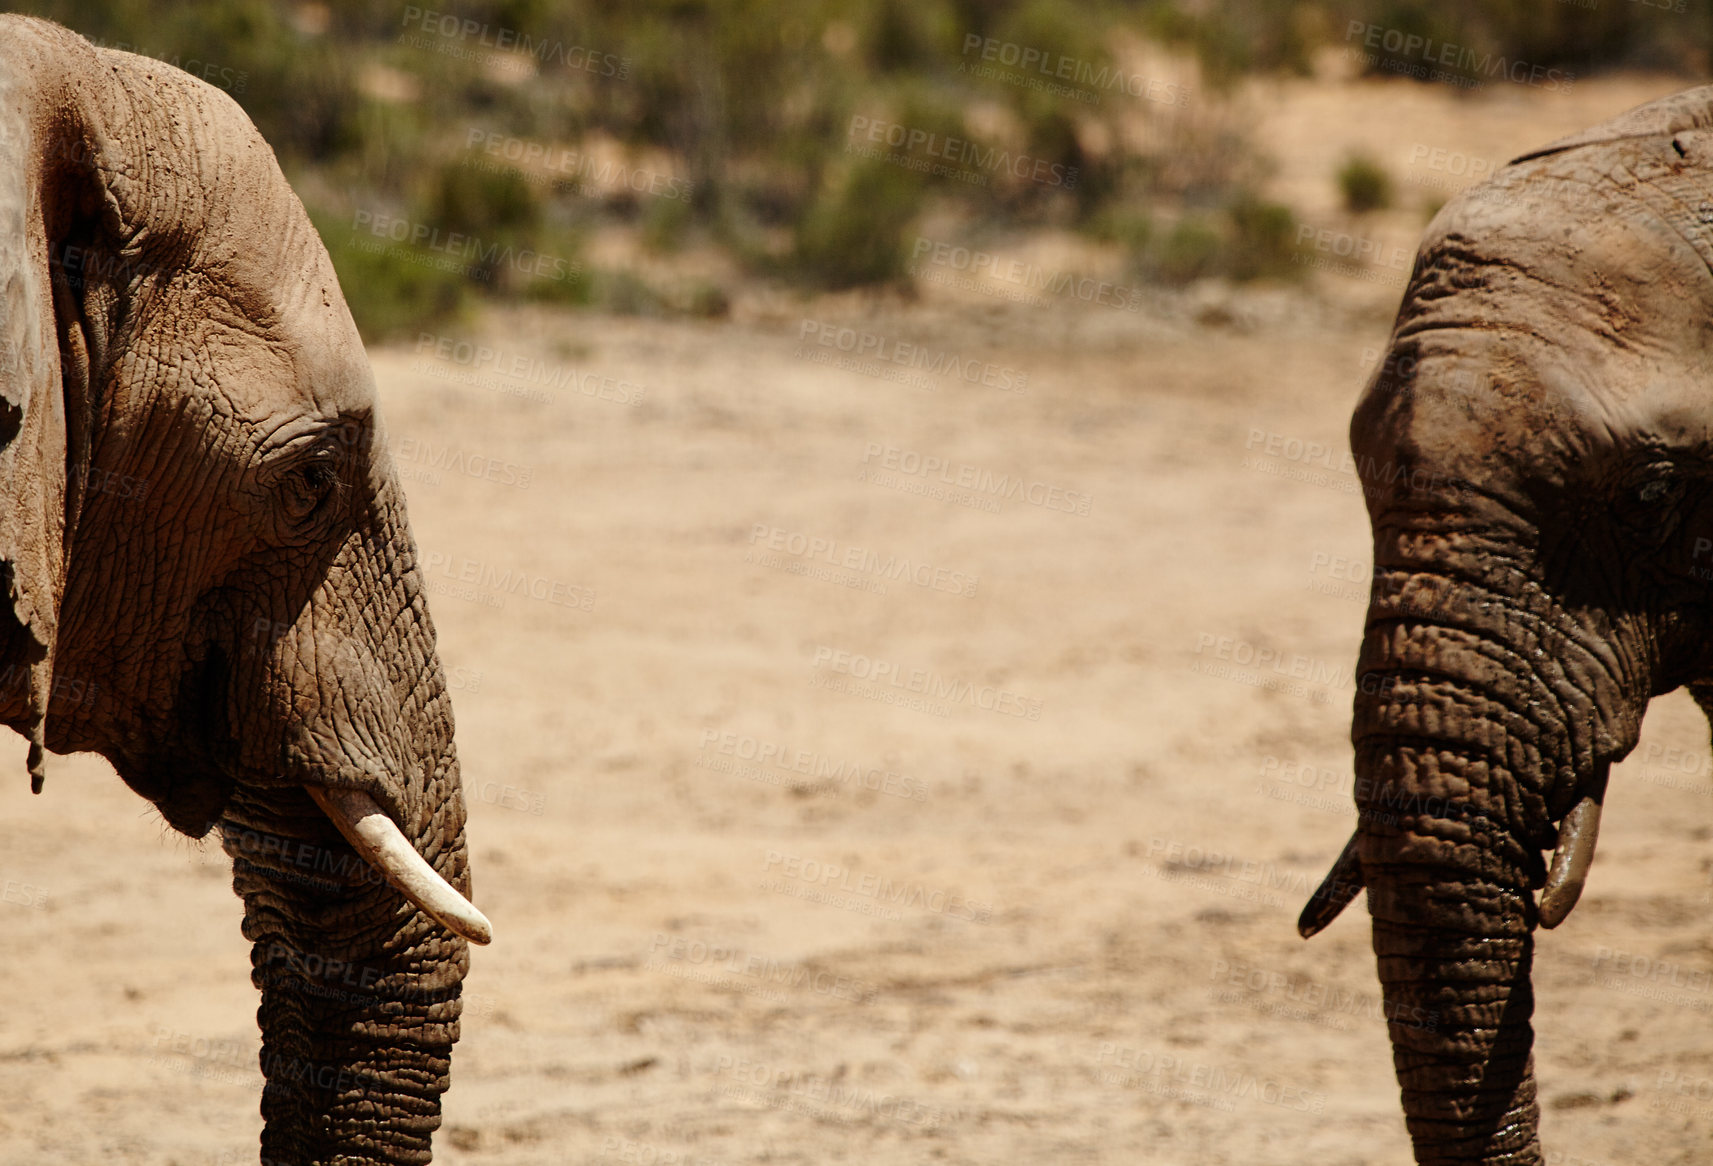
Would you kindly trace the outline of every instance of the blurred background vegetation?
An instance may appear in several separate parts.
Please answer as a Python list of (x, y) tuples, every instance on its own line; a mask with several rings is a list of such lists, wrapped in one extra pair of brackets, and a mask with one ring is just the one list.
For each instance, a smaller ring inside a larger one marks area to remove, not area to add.
[[(1222, 92), (1254, 72), (1308, 73), (1317, 49), (1352, 45), (1352, 20), (1584, 77), (1603, 68), (1642, 67), (1705, 76), (1713, 19), (1708, 0), (1652, 0), (1148, 0), (1130, 5), (1087, 0), (570, 0), (463, 1), (447, 8), (369, 0), (334, 3), (255, 0), (46, 0), (17, 8), (55, 19), (95, 40), (180, 64), (230, 92), (273, 145), (329, 247), (360, 325), (371, 340), (460, 313), (485, 298), (540, 298), (627, 311), (718, 315), (727, 307), (719, 270), (828, 290), (901, 281), (923, 216), (950, 215), (973, 230), (1054, 226), (1124, 247), (1136, 278), (1171, 286), (1210, 275), (1239, 280), (1292, 275), (1293, 213), (1257, 196), (1259, 175), (1240, 128), (1207, 113)], [(688, 250), (722, 257), (713, 274), (647, 276), (648, 265), (602, 264), (598, 241), (622, 225), (665, 273)], [(1336, 178), (1354, 215), (1389, 205), (1391, 180), (1374, 159), (1351, 157)], [(1151, 50), (1194, 59), (1195, 88), (1159, 86), (1127, 94), (1110, 79), (1140, 77), (1133, 60)], [(1030, 86), (1040, 72), (1005, 60), (1019, 48), (1081, 63), (1080, 97)], [(950, 139), (1028, 162), (1022, 170), (967, 161)], [(935, 147), (885, 142), (891, 125), (940, 134)], [(1411, 57), (1380, 48), (1367, 68), (1394, 72)], [(959, 154), (945, 174), (922, 168), (934, 149)]]

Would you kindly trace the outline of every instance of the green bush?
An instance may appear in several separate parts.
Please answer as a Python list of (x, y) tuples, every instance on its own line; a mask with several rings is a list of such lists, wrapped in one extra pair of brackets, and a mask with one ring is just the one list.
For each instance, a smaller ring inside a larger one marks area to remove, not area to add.
[(829, 181), (827, 188), (801, 219), (792, 260), (797, 271), (833, 289), (894, 280), (902, 276), (906, 262), (906, 233), (921, 206), (923, 184), (916, 174), (887, 162), (865, 160), (854, 164)]
[(1152, 217), (1144, 211), (1135, 210), (1122, 205), (1110, 205), (1089, 219), (1084, 231), (1096, 240), (1118, 244), (1133, 256), (1143, 254), (1154, 237), (1154, 223)]
[(541, 228), (543, 213), (538, 189), (516, 170), (502, 165), (488, 169), (478, 154), (477, 159), (463, 159), (441, 166), (432, 180), (422, 208), (423, 217), (446, 230), (494, 240), (528, 238)]
[(1390, 175), (1380, 163), (1368, 156), (1359, 154), (1349, 157), (1338, 170), (1336, 177), (1344, 208), (1355, 215), (1388, 208), (1393, 204), (1394, 190)]
[(311, 218), (331, 258), (347, 305), (366, 343), (400, 336), (421, 326), (453, 320), (463, 315), (468, 301), (468, 284), (463, 275), (437, 267), (431, 253), (419, 253), (405, 245), (351, 230), (349, 218), (311, 210)]
[(1280, 204), (1265, 202), (1243, 191), (1218, 213), (1194, 212), (1183, 215), (1163, 237), (1143, 236), (1143, 246), (1133, 253), (1133, 265), (1144, 278), (1170, 286), (1181, 286), (1202, 278), (1222, 277), (1241, 282), (1262, 279), (1288, 280), (1298, 278), (1304, 269), (1297, 264), (1296, 220), (1290, 209)]
[(650, 200), (641, 215), (641, 240), (644, 247), (655, 254), (668, 254), (677, 252), (682, 248), (691, 220), (691, 208), (687, 201), (670, 198), (655, 198)]
[(1298, 277), (1304, 269), (1297, 264), (1296, 221), (1291, 209), (1280, 204), (1264, 202), (1246, 194), (1236, 199), (1227, 211), (1231, 229), (1229, 256), (1226, 262), (1226, 272), (1231, 278), (1242, 281), (1263, 278), (1286, 279)]
[(1320, 5), (1293, 0), (1150, 0), (1142, 9), (1142, 25), (1156, 38), (1185, 46), (1195, 53), (1208, 80), (1217, 88), (1228, 88), (1244, 74), (1262, 71), (1279, 71), (1307, 75), (1311, 70), (1311, 51), (1324, 37), (1326, 18)]
[(1157, 255), (1152, 258), (1152, 273), (1160, 282), (1175, 286), (1186, 284), (1197, 279), (1214, 275), (1220, 271), (1226, 242), (1216, 225), (1202, 215), (1189, 215), (1179, 220), (1166, 237)]
[[(1287, 212), (1242, 197), (1260, 182), (1254, 147), (1240, 132), (1178, 125), (1186, 110), (1089, 79), (1114, 76), (1118, 39), (1140, 32), (1197, 52), (1212, 87), (1257, 70), (1305, 70), (1317, 44), (1345, 45), (1348, 21), (1358, 19), (1554, 61), (1592, 46), (1614, 60), (1646, 43), (1641, 17), (1693, 39), (1713, 26), (1698, 12), (1661, 20), (1638, 4), (1551, 4), (1504, 0), (1112, 0), (674, 0), (622, 6), (585, 0), (462, 0), (447, 12), (561, 51), (571, 45), (622, 66), (622, 75), (580, 69), (549, 52), (531, 66), (471, 39), (412, 31), (408, 7), (389, 0), (304, 3), (261, 0), (22, 0), (20, 7), (57, 18), (94, 38), (128, 42), (166, 59), (209, 62), (244, 78), (230, 89), (275, 147), (303, 197), (320, 208), (391, 207), (439, 231), (575, 260), (583, 238), (611, 223), (637, 224), (645, 249), (669, 255), (691, 238), (720, 246), (749, 269), (833, 288), (896, 280), (903, 270), (908, 229), (926, 207), (997, 229), (1045, 224), (1076, 228), (1122, 245), (1148, 277), (1179, 283), (1208, 275), (1262, 279), (1291, 274)], [(649, 311), (719, 312), (723, 295), (656, 291), (585, 270), (550, 280), (478, 258), (475, 272), (442, 271), (401, 243), (376, 253), (336, 223), (330, 244), (366, 333), (397, 331), (412, 312), (445, 313), (482, 298), (521, 297)], [(692, 201), (595, 199), (577, 179), (544, 186), (470, 144), (470, 133), (495, 135), (538, 151), (583, 150), (596, 134), (639, 157), (661, 156), (691, 183)], [(970, 143), (983, 161), (915, 146), (857, 158), (851, 133), (854, 116), (882, 118), (923, 134)], [(1033, 181), (984, 160), (1000, 150), (1076, 173), (1076, 181)], [(1036, 66), (982, 60), (981, 46), (996, 43), (1036, 53)], [(1354, 205), (1384, 205), (1372, 191), (1347, 187)], [(926, 161), (983, 181), (917, 169)], [(1073, 64), (1070, 77), (1040, 65)], [(1191, 107), (1220, 98), (1195, 92)]]

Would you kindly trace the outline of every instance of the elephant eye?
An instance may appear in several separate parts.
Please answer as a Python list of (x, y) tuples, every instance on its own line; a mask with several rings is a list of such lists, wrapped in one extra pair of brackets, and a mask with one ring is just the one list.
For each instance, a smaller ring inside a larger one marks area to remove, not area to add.
[(1641, 482), (1634, 482), (1618, 495), (1614, 509), (1619, 520), (1636, 537), (1651, 545), (1657, 544), (1669, 536), (1682, 517), (1682, 504), (1688, 492), (1688, 483), (1680, 474), (1656, 471)]
[(325, 499), (337, 487), (338, 479), (331, 455), (320, 455), (288, 472), (282, 482), (282, 497), (285, 510), (293, 521), (301, 522), (313, 517)]

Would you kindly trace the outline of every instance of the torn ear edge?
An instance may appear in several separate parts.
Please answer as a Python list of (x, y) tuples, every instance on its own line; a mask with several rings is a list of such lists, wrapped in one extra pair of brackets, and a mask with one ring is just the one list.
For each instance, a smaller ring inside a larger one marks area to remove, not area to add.
[(73, 60), (50, 60), (60, 68), (17, 77), (0, 109), (0, 556), (6, 583), (0, 612), (16, 622), (0, 640), (0, 665), (28, 668), (28, 767), (33, 791), (40, 792), (44, 777), (48, 712), (54, 686), (58, 625), (69, 554), (89, 453), (90, 365), (81, 294), (67, 281), (62, 252), (68, 237), (89, 229), (91, 210), (104, 204), (89, 146), (102, 139), (88, 100), (87, 86), (105, 81), (86, 43)]
[[(9, 616), (13, 626), (0, 639), (7, 660), (6, 671), (9, 684), (15, 684), (21, 667), (26, 685), (28, 720), (24, 730), (29, 746), (26, 764), (33, 793), (41, 793), (45, 774), (46, 732), (48, 709), (53, 689), (54, 666), (52, 649), (56, 638), (51, 627), (44, 629), (40, 618), (26, 618), (33, 606), (28, 595), (20, 587), (16, 562), (0, 560), (0, 577), (4, 582), (4, 607), (0, 609), (0, 616)], [(5, 499), (0, 505), (11, 507), (15, 500)]]
[[(40, 220), (23, 222), (23, 234), (0, 251), (0, 343), (7, 355), (0, 378), (0, 554), (8, 568), (6, 605), (20, 632), (9, 637), (8, 665), (28, 665), (29, 760), (32, 790), (39, 792), (42, 783), (48, 707), (52, 692), (58, 616), (64, 585), (67, 475), (64, 389), (45, 234)], [(16, 222), (18, 190), (0, 188), (0, 217)], [(20, 167), (10, 177), (30, 174), (34, 168)]]

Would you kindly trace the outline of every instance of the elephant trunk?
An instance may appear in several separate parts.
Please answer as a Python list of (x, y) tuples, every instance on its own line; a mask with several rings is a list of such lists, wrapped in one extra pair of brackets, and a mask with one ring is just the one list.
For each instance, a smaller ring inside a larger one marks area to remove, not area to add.
[[(468, 967), (468, 944), (413, 907), (355, 852), (303, 790), (240, 789), (223, 822), (223, 842), (234, 863), (234, 887), (245, 903), (243, 933), (252, 943), (252, 980), (261, 989), (263, 1161), (311, 1164), (342, 1162), (417, 1164), (430, 1162), (430, 1138), (440, 1123), (440, 1096), (449, 1085), (450, 1052), (459, 1035), (462, 981)], [(436, 856), (427, 840), (445, 836), (436, 826), (415, 841), (444, 877), (467, 892), (461, 830), (456, 847)]]
[[(1541, 1162), (1535, 1082), (1531, 1054), (1533, 902), (1522, 870), (1503, 870), (1479, 827), (1448, 808), (1448, 816), (1427, 820), (1417, 813), (1407, 828), (1365, 826), (1358, 847), (1367, 887), (1373, 940), (1404, 1111), (1419, 1163), (1527, 1166)], [(1409, 746), (1365, 751), (1357, 772), (1380, 785), (1436, 764), (1430, 753)], [(1469, 842), (1445, 846), (1447, 835), (1465, 835)], [(1385, 820), (1386, 810), (1371, 810), (1371, 819)]]
[[(1538, 592), (1509, 598), (1501, 591), (1396, 566), (1377, 575), (1358, 676), (1353, 725), (1359, 824), (1347, 870), (1367, 890), (1373, 942), (1404, 1110), (1418, 1163), (1524, 1166), (1541, 1163), (1531, 1027), (1533, 931), (1542, 919), (1532, 892), (1547, 883), (1545, 849), (1578, 850), (1582, 870), (1592, 848), (1592, 825), (1576, 848), (1560, 842), (1556, 823), (1603, 789), (1605, 762), (1633, 745), (1647, 691), (1636, 670), (1617, 665)], [(1575, 894), (1555, 894), (1566, 911)]]

